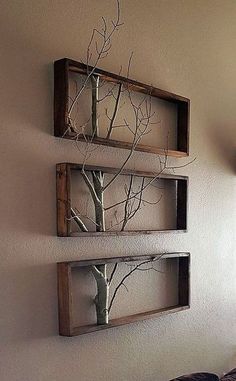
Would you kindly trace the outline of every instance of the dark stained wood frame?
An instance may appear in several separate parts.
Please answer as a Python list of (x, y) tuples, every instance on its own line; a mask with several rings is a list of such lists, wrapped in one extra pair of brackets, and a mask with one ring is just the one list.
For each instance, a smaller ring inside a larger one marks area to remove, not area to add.
[[(136, 148), (137, 151), (152, 153), (177, 157), (189, 156), (189, 139), (190, 107), (190, 100), (184, 97), (126, 78), (100, 69), (96, 69), (94, 74), (99, 76), (104, 81), (115, 83), (122, 83), (128, 85), (130, 90), (150, 95), (159, 99), (176, 104), (177, 108), (177, 150), (167, 150), (163, 148), (139, 144)], [(64, 58), (54, 62), (54, 135), (57, 137), (61, 137), (69, 139), (75, 139), (84, 141), (84, 136), (76, 137), (75, 133), (68, 131), (68, 124), (69, 94), (69, 73), (74, 72), (85, 75), (92, 70), (92, 67), (67, 58)], [(95, 137), (92, 143), (121, 148), (130, 149), (132, 144), (127, 142), (117, 141), (117, 140)]]
[(162, 254), (161, 260), (164, 259), (174, 259), (179, 258), (178, 283), (178, 304), (176, 305), (154, 310), (114, 319), (110, 320), (108, 325), (100, 325), (94, 324), (82, 326), (76, 326), (73, 320), (73, 306), (72, 283), (72, 268), (88, 267), (92, 265), (99, 265), (104, 264), (137, 261), (142, 261), (155, 258), (161, 254), (156, 255), (120, 257), (96, 259), (81, 261), (73, 261), (57, 263), (58, 295), (58, 307), (59, 329), (59, 334), (63, 336), (76, 336), (123, 325), (135, 322), (153, 318), (181, 311), (190, 308), (190, 253), (183, 252), (175, 253)]
[[(165, 230), (141, 230), (127, 231), (85, 232), (81, 232), (71, 233), (71, 171), (76, 170), (81, 171), (83, 165), (72, 163), (60, 163), (56, 165), (57, 201), (57, 235), (64, 237), (85, 236), (83, 237), (100, 236), (112, 236), (146, 234), (154, 234), (158, 232), (187, 232), (187, 220), (188, 198), (188, 176), (182, 176), (162, 174), (158, 178), (168, 181), (173, 180), (177, 181), (177, 229)], [(117, 173), (118, 168), (92, 166), (86, 165), (85, 168), (86, 171), (101, 171), (105, 173)], [(136, 176), (151, 178), (155, 176), (155, 174), (151, 172), (134, 171), (128, 170), (123, 170), (121, 175), (128, 175), (132, 174)]]

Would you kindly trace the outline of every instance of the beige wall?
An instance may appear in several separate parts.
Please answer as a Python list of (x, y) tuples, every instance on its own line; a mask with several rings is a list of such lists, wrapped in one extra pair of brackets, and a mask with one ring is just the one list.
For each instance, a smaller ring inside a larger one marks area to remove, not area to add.
[[(200, 370), (221, 372), (236, 364), (236, 277), (236, 261), (233, 237), (235, 197), (233, 155), (236, 115), (236, 2), (232, 0), (149, 0), (145, 1), (121, 0), (124, 26), (114, 40), (112, 53), (103, 63), (103, 68), (117, 73), (120, 64), (126, 64), (130, 51), (134, 51), (132, 75), (135, 79), (187, 96), (191, 99), (191, 158), (197, 155), (197, 162), (177, 172), (190, 176), (189, 232), (185, 234), (158, 235), (150, 237), (60, 239), (56, 237), (55, 204), (55, 163), (62, 161), (81, 161), (79, 154), (70, 143), (53, 137), (53, 61), (66, 56), (77, 60), (83, 58), (91, 29), (102, 15), (113, 15), (115, 2), (108, 0), (9, 0), (2, 0), (0, 30), (1, 68), (0, 72), (1, 146), (1, 215), (0, 320), (1, 324), (0, 343), (0, 381), (121, 381), (164, 381), (179, 374)], [(56, 262), (71, 259), (158, 252), (164, 251), (192, 251), (192, 302), (190, 311), (71, 339), (59, 337), (57, 323)], [(96, 164), (120, 165), (126, 151), (101, 148), (96, 153)], [(128, 167), (139, 161), (139, 169), (155, 170), (156, 156), (136, 153)], [(177, 160), (178, 165), (186, 160)]]

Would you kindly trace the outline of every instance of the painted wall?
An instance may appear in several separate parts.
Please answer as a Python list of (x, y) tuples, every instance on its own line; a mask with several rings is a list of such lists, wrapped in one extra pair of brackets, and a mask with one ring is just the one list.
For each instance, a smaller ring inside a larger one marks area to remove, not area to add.
[[(99, 17), (114, 15), (114, 2), (109, 0), (54, 0), (30, 1), (2, 0), (0, 29), (1, 39), (0, 101), (1, 119), (1, 171), (1, 215), (0, 320), (0, 381), (116, 381), (121, 380), (164, 381), (183, 373), (200, 370), (222, 372), (236, 365), (236, 277), (236, 264), (233, 231), (235, 227), (235, 168), (233, 164), (236, 112), (236, 22), (236, 2), (232, 0), (172, 0), (121, 1), (124, 26), (114, 39), (112, 52), (103, 63), (103, 68), (118, 73), (120, 64), (125, 65), (132, 49), (134, 53), (132, 78), (187, 96), (191, 99), (191, 158), (197, 157), (195, 163), (177, 172), (190, 176), (189, 232), (185, 234), (158, 235), (150, 237), (60, 239), (56, 237), (55, 204), (55, 163), (62, 161), (81, 161), (80, 155), (69, 142), (53, 138), (53, 61), (66, 56), (78, 60), (84, 57), (91, 30), (95, 26), (99, 26)], [(57, 317), (56, 262), (70, 259), (154, 253), (164, 251), (192, 251), (192, 303), (189, 311), (115, 329), (71, 339), (58, 336)], [(121, 164), (126, 151), (101, 148), (96, 153), (96, 163), (113, 166)], [(139, 162), (139, 169), (154, 170), (157, 162), (155, 156), (136, 153), (129, 165), (130, 169)], [(175, 163), (181, 164), (187, 161), (178, 159)]]

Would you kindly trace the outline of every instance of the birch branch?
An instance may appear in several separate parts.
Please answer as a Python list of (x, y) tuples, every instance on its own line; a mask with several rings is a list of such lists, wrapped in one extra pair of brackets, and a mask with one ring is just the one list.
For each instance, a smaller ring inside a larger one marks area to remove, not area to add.
[(92, 267), (92, 271), (95, 278), (97, 280), (105, 276), (104, 275), (97, 267), (98, 266), (92, 265), (94, 266), (90, 266)]
[[(88, 83), (91, 76), (93, 75), (100, 60), (105, 57), (111, 48), (111, 39), (113, 35), (123, 23), (120, 23), (120, 5), (119, 0), (117, 0), (117, 15), (116, 22), (112, 21), (112, 28), (109, 34), (107, 31), (107, 24), (106, 20), (102, 16), (103, 26), (102, 32), (94, 28), (93, 30), (87, 50), (87, 70), (88, 74), (83, 84), (78, 92), (69, 108), (68, 113), (68, 117), (71, 117), (71, 114), (77, 102)], [(96, 34), (98, 34), (102, 40), (102, 44), (99, 50), (96, 42), (97, 57), (93, 66), (90, 73), (88, 69), (89, 63), (93, 55), (90, 53), (90, 49), (93, 42)]]
[[(130, 191), (127, 196), (127, 203), (125, 204), (127, 207), (124, 209), (126, 209), (125, 213), (125, 217), (121, 228), (121, 231), (124, 231), (124, 229), (130, 219), (132, 219), (138, 211), (140, 209), (142, 200), (142, 191), (139, 196), (138, 203), (135, 209), (133, 209), (133, 203), (131, 206), (129, 211), (128, 212), (128, 205), (130, 204)], [(144, 185), (145, 178), (143, 176), (141, 187), (141, 191)]]
[(86, 173), (84, 169), (85, 168), (82, 168), (81, 173), (84, 180), (89, 189), (91, 195), (94, 202), (94, 204), (98, 204), (101, 205), (101, 202), (98, 197), (95, 191), (94, 187)]
[[(131, 197), (130, 195), (130, 200), (134, 199), (135, 198), (146, 189), (156, 180), (157, 180), (160, 175), (161, 175), (165, 168), (163, 168), (145, 185), (138, 191), (134, 194)], [(111, 209), (126, 202), (127, 197), (121, 201), (114, 204), (103, 209), (106, 211)]]
[(99, 136), (98, 135), (98, 117), (97, 113), (98, 97), (99, 78), (99, 76), (92, 75), (91, 77), (92, 89), (92, 130), (95, 137)]
[(124, 285), (124, 281), (130, 276), (138, 269), (142, 266), (146, 264), (151, 263), (155, 261), (157, 261), (161, 259), (162, 255), (157, 256), (159, 257), (153, 257), (155, 258), (144, 261), (139, 264), (138, 264), (125, 275), (119, 283), (115, 289), (115, 290), (111, 299), (108, 310), (108, 313), (110, 313), (110, 311), (114, 302), (116, 296), (120, 288)]
[(84, 223), (76, 213), (74, 209), (72, 208), (71, 207), (71, 212), (72, 220), (80, 227), (81, 231), (86, 232), (88, 232), (89, 231), (85, 224)]
[(109, 186), (113, 183), (122, 172), (128, 162), (132, 156), (134, 151), (142, 136), (139, 136), (136, 140), (137, 132), (137, 128), (136, 131), (133, 142), (132, 146), (128, 155), (126, 159), (123, 163), (119, 170), (117, 172), (109, 182), (103, 187), (103, 191), (107, 190)]
[(80, 218), (81, 218), (81, 217), (86, 219), (92, 222), (95, 226), (100, 226), (95, 222), (97, 221), (92, 220), (94, 219), (90, 217), (86, 214), (82, 214), (76, 209), (78, 208), (74, 208), (74, 213), (76, 213), (75, 215), (72, 219), (76, 218), (75, 217)]
[(109, 129), (107, 134), (106, 139), (109, 139), (111, 135), (113, 127), (114, 122), (116, 117), (119, 105), (120, 97), (122, 89), (122, 83), (120, 83), (118, 88), (118, 92), (117, 95), (114, 109), (112, 117), (111, 117)]
[(112, 271), (111, 276), (110, 274), (109, 284), (111, 284), (113, 279), (118, 266), (118, 263), (115, 263), (115, 264)]

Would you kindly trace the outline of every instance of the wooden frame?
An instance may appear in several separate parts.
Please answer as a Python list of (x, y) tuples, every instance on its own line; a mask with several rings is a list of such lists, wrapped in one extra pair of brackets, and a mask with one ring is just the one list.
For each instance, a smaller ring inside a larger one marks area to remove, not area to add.
[(73, 306), (72, 283), (72, 275), (71, 273), (73, 268), (86, 267), (93, 265), (98, 265), (110, 263), (140, 261), (156, 258), (157, 255), (149, 256), (151, 255), (144, 256), (107, 258), (81, 261), (74, 261), (57, 263), (58, 295), (59, 334), (63, 336), (75, 336), (119, 326), (135, 322), (153, 318), (181, 311), (190, 308), (190, 253), (181, 253), (173, 253), (163, 254), (161, 259), (174, 259), (179, 258), (178, 289), (178, 304), (176, 305), (123, 317), (110, 320), (108, 325), (100, 325), (94, 324), (82, 326), (76, 326), (73, 321)]
[[(139, 144), (135, 149), (139, 151), (151, 153), (162, 154), (175, 157), (183, 157), (189, 155), (189, 140), (190, 100), (184, 97), (132, 80), (100, 69), (96, 69), (94, 74), (99, 76), (103, 80), (117, 84), (122, 83), (128, 85), (131, 90), (149, 95), (168, 102), (173, 103), (177, 106), (177, 150), (167, 150), (163, 148)], [(70, 59), (66, 58), (54, 62), (54, 136), (70, 139), (84, 140), (84, 136), (76, 137), (75, 133), (68, 131), (68, 118), (67, 120), (69, 105), (69, 73), (73, 72), (86, 75), (88, 71), (92, 71), (92, 67), (86, 65)], [(93, 143), (98, 144), (115, 147), (129, 149), (131, 148), (132, 143), (125, 142), (98, 137), (93, 137)]]
[[(158, 178), (165, 180), (173, 180), (177, 181), (177, 229), (165, 230), (145, 230), (125, 231), (85, 232), (81, 232), (71, 233), (71, 170), (77, 170), (81, 171), (83, 165), (72, 163), (58, 163), (56, 167), (57, 197), (57, 235), (65, 237), (78, 236), (97, 236), (126, 235), (149, 234), (153, 234), (159, 232), (187, 232), (187, 220), (188, 198), (188, 176), (182, 176), (162, 174)], [(84, 170), (91, 171), (102, 171), (105, 173), (117, 173), (118, 168), (92, 166), (86, 165)], [(132, 174), (137, 176), (153, 178), (154, 174), (151, 172), (134, 171), (128, 170), (123, 170), (121, 175), (128, 175)]]

